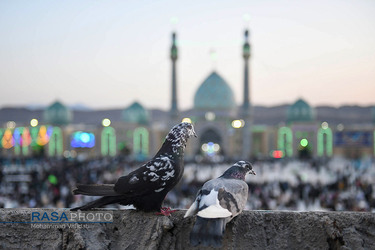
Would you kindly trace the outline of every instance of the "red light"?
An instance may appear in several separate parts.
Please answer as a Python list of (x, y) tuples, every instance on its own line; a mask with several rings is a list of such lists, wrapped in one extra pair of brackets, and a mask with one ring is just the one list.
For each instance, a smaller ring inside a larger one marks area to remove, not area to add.
[(283, 158), (283, 151), (279, 150), (274, 150), (272, 153), (272, 157), (275, 158)]

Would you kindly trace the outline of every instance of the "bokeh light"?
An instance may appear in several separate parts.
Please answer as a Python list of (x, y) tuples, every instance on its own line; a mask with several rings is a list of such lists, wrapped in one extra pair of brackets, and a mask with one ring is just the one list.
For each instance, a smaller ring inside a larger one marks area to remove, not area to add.
[(340, 124), (337, 125), (337, 130), (339, 131), (343, 131), (344, 129), (344, 125), (340, 123)]
[(73, 133), (71, 137), (71, 147), (76, 148), (91, 148), (95, 146), (95, 135), (92, 133), (85, 132), (79, 131), (77, 131)]
[(211, 121), (215, 120), (216, 116), (215, 113), (211, 112), (207, 112), (205, 115), (205, 119), (209, 121)]
[(327, 129), (329, 126), (327, 122), (323, 122), (321, 125), (322, 129)]
[(231, 124), (233, 128), (242, 128), (245, 124), (244, 120), (233, 120)]
[(284, 157), (284, 154), (282, 150), (274, 150), (270, 152), (270, 156), (274, 158), (279, 159)]
[(192, 123), (192, 120), (189, 118), (184, 118), (183, 117), (182, 122)]
[(106, 127), (110, 126), (111, 122), (110, 119), (106, 118), (102, 120), (102, 124), (105, 128)]
[(42, 146), (46, 145), (49, 141), (50, 136), (52, 133), (53, 128), (51, 127), (41, 126), (39, 130), (38, 137), (37, 135), (37, 140), (36, 140), (38, 145), (41, 146)]
[(52, 174), (48, 176), (48, 180), (51, 184), (56, 185), (58, 182), (58, 180), (56, 176)]
[(90, 138), (89, 134), (84, 132), (82, 134), (81, 132), (80, 139), (81, 141), (85, 143), (89, 142)]
[(301, 139), (300, 144), (302, 147), (306, 147), (308, 144), (308, 140), (304, 138), (305, 139)]
[(30, 122), (30, 124), (32, 127), (36, 127), (38, 124), (38, 120), (34, 118), (34, 120), (33, 118)]
[(6, 125), (8, 127), (6, 128), (13, 129), (16, 127), (16, 123), (13, 121), (8, 121)]
[(203, 152), (207, 153), (206, 154), (211, 156), (218, 153), (220, 150), (220, 145), (216, 143), (210, 142), (202, 144), (201, 148)]
[(3, 137), (1, 141), (2, 145), (3, 148), (8, 149), (13, 147), (14, 145), (14, 139), (12, 135), (12, 131), (8, 128), (4, 133)]

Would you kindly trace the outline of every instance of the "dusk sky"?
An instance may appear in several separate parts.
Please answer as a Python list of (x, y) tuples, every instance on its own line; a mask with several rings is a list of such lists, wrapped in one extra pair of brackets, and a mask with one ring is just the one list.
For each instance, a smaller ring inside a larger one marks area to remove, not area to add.
[[(103, 1), (85, 0), (63, 1), (22, 1), (0, 0), (0, 107), (21, 106), (33, 104), (48, 105), (57, 100), (69, 105), (80, 103), (93, 108), (123, 108), (137, 100), (147, 108), (170, 109), (171, 75), (170, 49), (172, 31), (176, 31), (179, 54), (177, 69), (179, 108), (183, 110), (192, 107), (195, 92), (204, 79), (214, 70), (226, 80), (233, 90), (238, 104), (242, 103), (243, 69), (242, 49), (244, 28), (250, 28), (250, 42), (252, 47), (251, 68), (251, 99), (254, 104), (271, 106), (293, 102), (302, 97), (312, 105), (375, 105), (375, 0), (321, 0), (311, 1), (273, 0), (220, 1)], [(212, 50), (216, 52), (216, 61), (210, 56)]]

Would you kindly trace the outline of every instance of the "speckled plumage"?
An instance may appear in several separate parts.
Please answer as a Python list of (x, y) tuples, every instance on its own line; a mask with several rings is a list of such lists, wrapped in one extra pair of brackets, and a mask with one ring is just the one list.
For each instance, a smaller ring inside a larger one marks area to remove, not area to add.
[(161, 205), (166, 195), (179, 181), (183, 175), (184, 167), (183, 158), (186, 145), (188, 138), (196, 135), (192, 124), (188, 123), (180, 123), (172, 128), (166, 137), (165, 141), (160, 149), (152, 159), (139, 168), (125, 176), (120, 177), (115, 184), (108, 185), (85, 185), (79, 184), (73, 191), (74, 194), (79, 194), (95, 196), (105, 196), (97, 200), (89, 203), (81, 207), (75, 208), (72, 210), (86, 210), (114, 203), (118, 203), (122, 205), (132, 205), (137, 209), (148, 212), (151, 211), (160, 211)]

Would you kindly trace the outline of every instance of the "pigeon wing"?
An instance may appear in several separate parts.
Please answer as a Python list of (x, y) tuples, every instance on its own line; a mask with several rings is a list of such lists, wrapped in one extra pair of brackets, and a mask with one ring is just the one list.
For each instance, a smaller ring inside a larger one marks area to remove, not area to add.
[(153, 192), (160, 192), (164, 190), (168, 185), (169, 180), (174, 177), (173, 161), (170, 159), (162, 158), (157, 158), (152, 160), (145, 164), (141, 167), (125, 176), (120, 177), (117, 181), (114, 186), (114, 190), (118, 193), (131, 196), (136, 196), (149, 194)]
[(201, 199), (202, 195), (202, 189), (200, 189), (197, 194), (196, 197), (195, 201), (193, 203), (187, 211), (184, 216), (184, 218), (192, 216), (197, 214), (199, 207), (199, 203)]
[(224, 208), (229, 210), (232, 214), (233, 217), (237, 216), (240, 212), (241, 213), (245, 206), (247, 201), (248, 193), (248, 185), (243, 181), (239, 180), (235, 180), (231, 179), (233, 180), (225, 180), (224, 183), (223, 187), (219, 188), (218, 193), (218, 198), (220, 206)]
[(225, 218), (231, 216), (231, 212), (227, 209), (221, 206), (218, 195), (218, 191), (223, 185), (222, 179), (215, 179), (209, 181), (204, 184), (200, 192), (197, 197), (198, 207), (198, 211), (197, 215), (204, 218)]

